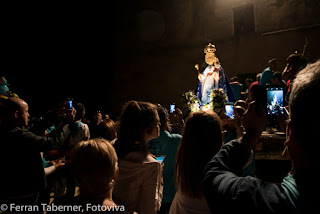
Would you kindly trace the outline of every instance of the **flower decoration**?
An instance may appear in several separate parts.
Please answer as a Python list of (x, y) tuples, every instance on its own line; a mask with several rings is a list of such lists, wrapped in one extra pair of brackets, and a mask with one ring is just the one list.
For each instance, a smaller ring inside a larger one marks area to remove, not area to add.
[(196, 95), (193, 91), (189, 91), (183, 94), (184, 100), (185, 105), (188, 111), (192, 112), (196, 112), (201, 110), (205, 111), (206, 110), (210, 110), (210, 109), (216, 112), (217, 113), (219, 113), (223, 107), (225, 103), (227, 98), (226, 94), (223, 89), (213, 89), (210, 94), (210, 98), (211, 102), (207, 103), (201, 103)]
[(212, 110), (216, 112), (217, 114), (222, 109), (224, 105), (227, 100), (227, 96), (223, 89), (221, 88), (217, 89), (211, 90), (210, 98), (212, 105)]
[(183, 94), (185, 104), (188, 110), (192, 112), (195, 112), (200, 110), (200, 106), (199, 101), (197, 97), (193, 91), (190, 91)]

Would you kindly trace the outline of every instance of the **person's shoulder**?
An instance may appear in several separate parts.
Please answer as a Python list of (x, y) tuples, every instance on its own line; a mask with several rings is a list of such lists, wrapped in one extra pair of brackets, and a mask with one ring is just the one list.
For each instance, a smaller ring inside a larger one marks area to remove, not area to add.
[(22, 134), (23, 133), (28, 132), (28, 130), (22, 128), (16, 127), (15, 128), (9, 129), (3, 129), (1, 130), (1, 134), (12, 135)]
[(140, 152), (131, 152), (128, 154), (122, 159), (119, 162), (120, 165), (132, 168), (141, 168), (148, 167), (148, 165), (160, 165), (160, 164), (151, 154), (147, 154)]
[(182, 135), (178, 134), (172, 134), (167, 131), (166, 132), (167, 135), (170, 139), (175, 140), (179, 140), (179, 142), (182, 138)]
[(269, 72), (271, 71), (270, 67), (268, 67), (264, 69), (262, 73)]
[(172, 134), (171, 142), (176, 143), (174, 144), (179, 144), (182, 138), (182, 135), (178, 134)]
[(133, 174), (137, 175), (137, 173), (146, 176), (152, 174), (157, 174), (158, 171), (160, 171), (161, 165), (158, 161), (156, 161), (154, 157), (153, 158), (150, 154), (146, 156), (143, 161), (137, 161), (135, 162), (131, 160), (120, 160), (119, 165), (119, 167), (122, 171), (122, 173), (127, 172), (125, 173)]

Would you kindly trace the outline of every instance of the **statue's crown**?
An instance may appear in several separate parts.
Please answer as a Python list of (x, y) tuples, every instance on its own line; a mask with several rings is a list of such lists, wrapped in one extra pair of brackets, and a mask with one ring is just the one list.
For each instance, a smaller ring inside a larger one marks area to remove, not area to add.
[(204, 53), (215, 53), (216, 49), (214, 44), (213, 46), (210, 42), (205, 48), (204, 51)]

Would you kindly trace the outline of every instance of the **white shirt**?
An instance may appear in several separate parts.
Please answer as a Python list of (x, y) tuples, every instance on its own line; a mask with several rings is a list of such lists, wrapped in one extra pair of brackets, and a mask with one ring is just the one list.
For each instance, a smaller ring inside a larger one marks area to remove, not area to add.
[(163, 186), (161, 182), (162, 175), (161, 164), (149, 155), (145, 158), (147, 159), (141, 161), (141, 154), (138, 152), (132, 152), (126, 155), (126, 160), (119, 160), (119, 173), (118, 178), (115, 184), (113, 192), (113, 199), (117, 204), (125, 206), (127, 211), (135, 211), (141, 214), (156, 214), (160, 209), (161, 204), (163, 195)]

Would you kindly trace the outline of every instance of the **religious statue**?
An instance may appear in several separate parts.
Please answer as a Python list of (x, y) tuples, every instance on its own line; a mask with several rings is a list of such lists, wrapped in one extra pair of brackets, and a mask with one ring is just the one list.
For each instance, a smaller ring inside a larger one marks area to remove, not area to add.
[(204, 48), (205, 57), (205, 61), (207, 66), (200, 74), (198, 64), (195, 65), (195, 67), (198, 71), (199, 86), (198, 87), (198, 97), (201, 102), (201, 106), (212, 102), (211, 98), (211, 94), (214, 89), (222, 89), (226, 93), (228, 102), (235, 102), (235, 98), (234, 96), (227, 77), (218, 59), (215, 54), (216, 49), (215, 46), (210, 43)]

